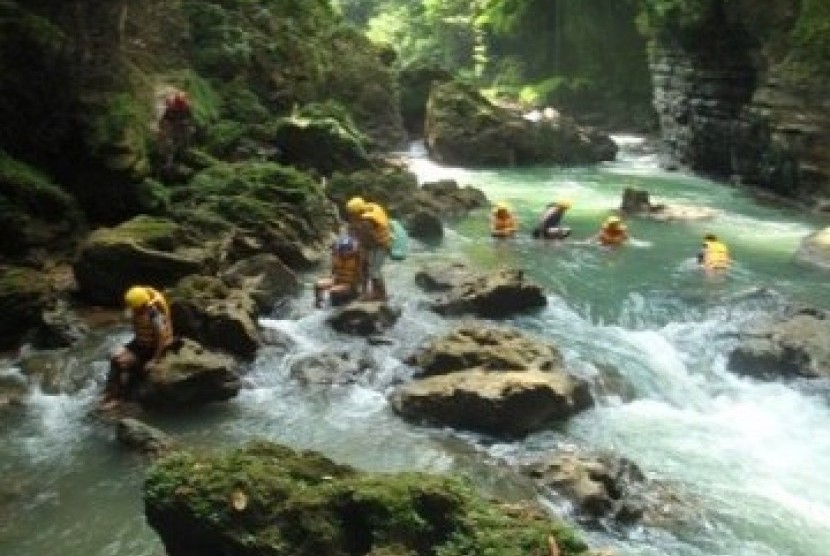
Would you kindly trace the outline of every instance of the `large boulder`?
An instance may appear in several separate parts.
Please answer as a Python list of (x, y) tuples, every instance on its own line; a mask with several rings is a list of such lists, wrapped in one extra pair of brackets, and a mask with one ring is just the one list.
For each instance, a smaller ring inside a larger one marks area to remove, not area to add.
[(405, 361), (418, 367), (418, 378), (396, 390), (392, 397), (392, 407), (407, 419), (420, 422), (434, 423), (509, 437), (520, 436), (542, 429), (553, 421), (562, 420), (594, 404), (587, 383), (570, 375), (563, 365), (562, 356), (556, 347), (533, 338), (515, 329), (489, 326), (483, 323), (469, 322), (443, 337), (431, 340)]
[(471, 322), (463, 325), (444, 336), (430, 340), (405, 361), (418, 367), (422, 376), (445, 374), (461, 370), (479, 367), (484, 369), (520, 371), (533, 369), (552, 370), (561, 366), (563, 362), (561, 354), (555, 346), (535, 339), (515, 329), (503, 327), (494, 327), (482, 322)]
[(753, 323), (750, 329), (743, 333), (743, 339), (729, 357), (728, 368), (734, 372), (759, 378), (791, 378), (804, 377), (809, 378), (830, 377), (830, 321), (823, 313), (816, 311), (807, 311), (776, 319)]
[(180, 409), (218, 401), (224, 401), (236, 396), (241, 386), (236, 364), (232, 358), (223, 354), (209, 351), (192, 340), (185, 339), (180, 341), (178, 346), (167, 350), (160, 360), (145, 377), (136, 390), (132, 397), (144, 406), (168, 409)]
[(426, 145), (431, 158), (443, 163), (470, 166), (508, 166), (544, 163), (585, 164), (615, 159), (617, 150), (616, 144), (607, 136), (577, 125), (574, 121), (564, 116), (532, 122), (518, 114), (492, 104), (473, 88), (458, 82), (445, 82), (432, 86), (427, 107), (425, 134)]
[(298, 293), (301, 287), (298, 276), (276, 256), (267, 253), (258, 255), (239, 261), (222, 273), (221, 278), (230, 288), (237, 288), (247, 291), (255, 301), (259, 312), (269, 313), (276, 302), (282, 298)]
[(90, 234), (81, 247), (73, 268), (81, 294), (91, 302), (107, 305), (120, 305), (124, 290), (135, 284), (145, 284), (161, 287), (171, 286), (185, 276), (198, 273), (215, 265), (225, 252), (220, 243), (206, 240), (173, 220), (143, 216), (139, 216), (113, 228), (101, 228)]
[(412, 421), (431, 423), (506, 437), (519, 437), (542, 429), (554, 422), (565, 420), (574, 414), (592, 406), (593, 402), (587, 385), (562, 372), (556, 373), (538, 370), (516, 371), (500, 371), (473, 369), (416, 380), (397, 389), (392, 396), (392, 407), (405, 418)]
[(253, 357), (259, 345), (256, 321), (257, 315), (256, 303), (246, 290), (229, 288), (218, 278), (203, 276), (190, 276), (180, 281), (169, 293), (169, 300), (175, 334), (191, 338), (207, 346), (221, 349), (233, 354), (248, 358)]
[(230, 164), (221, 163), (213, 165), (196, 174), (188, 185), (177, 188), (174, 200), (177, 218), (193, 227), (207, 226), (217, 219), (233, 226), (236, 234), (228, 247), (231, 257), (244, 258), (263, 253), (273, 254), (290, 267), (308, 269), (319, 263), (327, 253), (331, 237), (338, 225), (335, 208), (326, 197), (322, 184), (294, 168), (266, 162), (239, 162)]
[(418, 473), (361, 473), (312, 452), (300, 452), (270, 443), (260, 442), (224, 455), (198, 456), (180, 451), (160, 460), (150, 469), (144, 489), (145, 513), (149, 524), (160, 536), (168, 556), (214, 555), (237, 556), (290, 554), (294, 556), (344, 555), (459, 556), (474, 554), (512, 555), (549, 554), (551, 545), (558, 546), (561, 556), (591, 556), (586, 546), (567, 527), (527, 504), (508, 506), (475, 493), (469, 485), (454, 478)]
[(508, 269), (498, 270), (490, 274), (479, 274), (458, 263), (447, 265), (434, 265), (421, 270), (416, 274), (415, 281), (428, 291), (439, 291), (438, 297), (431, 303), (432, 310), (443, 315), (455, 315), (470, 314), (487, 318), (505, 318), (518, 313), (547, 306), (547, 299), (541, 286), (526, 280), (522, 270)]
[(335, 170), (348, 171), (369, 167), (370, 163), (365, 147), (366, 139), (348, 122), (343, 122), (332, 116), (314, 117), (304, 117), (297, 115), (280, 119), (276, 132), (275, 143), (280, 153), (280, 159), (296, 167), (315, 170), (324, 175), (331, 175)]
[(830, 270), (830, 227), (815, 232), (807, 237), (802, 241), (796, 254), (796, 258), (798, 261), (823, 270)]
[(0, 313), (3, 317), (0, 321), (0, 349), (10, 348), (17, 345), (25, 332), (42, 324), (44, 311), (48, 310), (52, 303), (51, 290), (48, 278), (44, 273), (33, 269), (22, 267), (0, 267)]

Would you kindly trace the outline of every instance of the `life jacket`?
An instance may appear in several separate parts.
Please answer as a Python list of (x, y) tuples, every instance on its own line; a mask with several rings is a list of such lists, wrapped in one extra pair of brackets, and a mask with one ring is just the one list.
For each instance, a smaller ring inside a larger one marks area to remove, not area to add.
[(335, 254), (332, 258), (332, 274), (335, 284), (347, 284), (355, 288), (359, 285), (360, 279), (360, 258), (357, 253), (347, 255)]
[(724, 243), (717, 241), (707, 241), (706, 240), (702, 263), (705, 269), (725, 269), (729, 267), (731, 261), (728, 249)]
[(516, 231), (517, 228), (515, 218), (510, 212), (504, 211), (497, 211), (493, 213), (491, 221), (491, 235), (498, 237), (505, 237), (513, 235)]
[[(139, 345), (154, 349), (158, 344), (167, 345), (172, 340), (173, 332), (172, 327), (171, 314), (168, 303), (162, 294), (156, 290), (148, 287), (147, 289), (151, 297), (147, 307), (137, 311), (133, 311), (132, 323), (136, 340)], [(157, 330), (152, 319), (155, 311), (158, 311), (164, 318), (164, 326), (160, 333), (160, 337), (157, 337)]]
[(623, 243), (628, 239), (627, 228), (623, 225), (614, 227), (610, 226), (603, 226), (600, 231), (598, 239), (601, 244), (609, 246), (619, 245)]
[(389, 220), (387, 214), (381, 206), (375, 203), (367, 203), (367, 209), (361, 214), (361, 219), (371, 224), (372, 231), (369, 244), (389, 249), (391, 242), (391, 234)]

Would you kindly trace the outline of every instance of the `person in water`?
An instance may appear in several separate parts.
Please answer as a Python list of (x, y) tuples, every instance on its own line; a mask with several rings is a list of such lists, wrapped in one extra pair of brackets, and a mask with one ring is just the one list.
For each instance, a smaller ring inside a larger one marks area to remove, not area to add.
[(150, 372), (166, 350), (174, 342), (171, 315), (168, 302), (160, 292), (148, 286), (133, 286), (124, 293), (124, 302), (131, 314), (134, 336), (132, 340), (123, 346), (112, 356), (104, 396), (102, 400), (102, 408), (111, 407), (127, 397), (132, 389)]
[(388, 256), (391, 242), (391, 233), (389, 219), (385, 210), (376, 203), (364, 201), (361, 197), (354, 197), (348, 201), (346, 208), (348, 215), (350, 233), (357, 238), (361, 252), (364, 298), (368, 301), (386, 301), (388, 296), (382, 273), (383, 266)]
[(490, 220), (490, 229), (492, 237), (501, 238), (506, 238), (513, 237), (517, 230), (517, 221), (510, 208), (505, 202), (498, 202), (492, 210)]
[(561, 222), (566, 212), (571, 208), (572, 204), (571, 200), (559, 200), (555, 202), (548, 204), (545, 211), (540, 217), (537, 225), (532, 232), (532, 237), (537, 239), (541, 238), (548, 239), (564, 239), (572, 233), (570, 228), (561, 226)]
[(727, 270), (731, 264), (731, 260), (728, 247), (723, 243), (719, 239), (715, 234), (707, 233), (704, 237), (702, 248), (697, 255), (698, 264), (705, 270)]
[(598, 242), (602, 245), (607, 246), (618, 246), (623, 244), (629, 239), (627, 227), (618, 216), (609, 216), (603, 223), (596, 237)]

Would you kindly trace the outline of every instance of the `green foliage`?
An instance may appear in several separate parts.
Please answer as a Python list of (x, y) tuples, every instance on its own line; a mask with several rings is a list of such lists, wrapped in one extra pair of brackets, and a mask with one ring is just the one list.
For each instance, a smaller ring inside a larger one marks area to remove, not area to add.
[(825, 0), (802, 0), (802, 7), (792, 35), (793, 42), (795, 47), (795, 56), (798, 60), (814, 66), (814, 73), (822, 73), (826, 76), (830, 68), (830, 4)]
[(663, 33), (669, 35), (673, 33), (680, 33), (684, 35), (691, 34), (707, 21), (711, 16), (719, 0), (640, 0), (641, 8), (638, 23), (642, 31), (650, 35), (657, 33)]

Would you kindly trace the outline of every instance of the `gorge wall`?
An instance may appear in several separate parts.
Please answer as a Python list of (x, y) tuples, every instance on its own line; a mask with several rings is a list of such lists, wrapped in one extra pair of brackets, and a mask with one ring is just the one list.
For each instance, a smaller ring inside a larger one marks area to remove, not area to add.
[(794, 198), (812, 207), (826, 209), (830, 204), (830, 85), (826, 54), (830, 4), (805, 0), (773, 0), (764, 3), (763, 9), (751, 1), (700, 0), (686, 3), (695, 9), (673, 14), (673, 19), (651, 19), (651, 47), (650, 58), (655, 104), (667, 153), (671, 160), (695, 171), (763, 187), (781, 195)]

